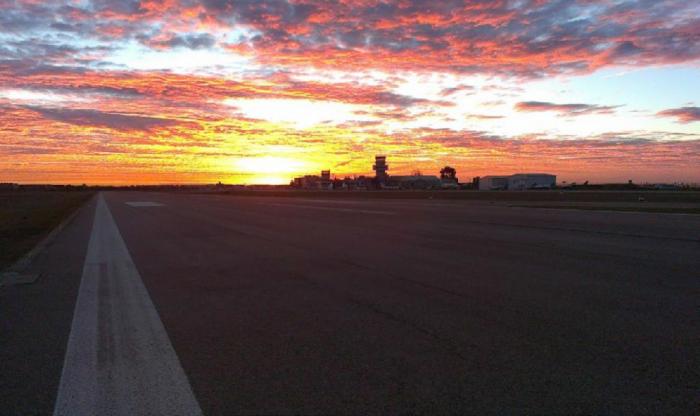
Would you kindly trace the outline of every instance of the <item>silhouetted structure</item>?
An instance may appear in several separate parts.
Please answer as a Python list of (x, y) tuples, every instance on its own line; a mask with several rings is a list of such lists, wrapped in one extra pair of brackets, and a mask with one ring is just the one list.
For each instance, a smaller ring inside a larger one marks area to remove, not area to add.
[(405, 176), (390, 176), (387, 181), (384, 187), (386, 189), (400, 189), (405, 190), (416, 189), (420, 190), (433, 189), (442, 189), (442, 181), (437, 176), (429, 175), (407, 175)]
[(330, 170), (322, 170), (320, 176), (316, 175), (307, 175), (300, 177), (295, 178), (291, 181), (290, 186), (294, 188), (303, 189), (316, 189), (333, 190), (333, 182), (331, 178)]
[(333, 184), (331, 180), (331, 177), (330, 170), (322, 170), (321, 172), (321, 176), (319, 186), (322, 189), (333, 189)]
[(540, 189), (550, 189), (556, 186), (556, 175), (541, 173), (522, 173), (520, 174), (497, 176), (487, 176), (478, 178), (478, 190), (517, 190)]
[(441, 180), (446, 181), (451, 181), (456, 183), (458, 182), (458, 178), (456, 176), (456, 169), (449, 166), (446, 166), (440, 170), (440, 176)]
[(331, 170), (322, 170), (320, 175), (307, 175), (295, 178), (290, 183), (290, 187), (298, 189), (317, 190), (331, 190), (335, 189), (354, 190), (457, 190), (461, 189), (500, 190), (550, 189), (556, 187), (556, 176), (543, 173), (521, 173), (512, 175), (475, 177), (471, 183), (459, 184), (456, 169), (450, 166), (444, 166), (440, 171), (440, 176), (430, 175), (424, 175), (416, 168), (411, 175), (388, 175), (387, 155), (376, 155), (372, 168), (375, 173), (374, 177), (357, 176), (331, 179)]
[(362, 175), (360, 176), (346, 177), (341, 180), (335, 180), (333, 184), (334, 189), (355, 190), (369, 190), (372, 186), (373, 179)]
[(441, 189), (460, 189), (458, 179), (456, 175), (456, 169), (449, 166), (444, 166), (440, 171)]
[(375, 179), (378, 184), (384, 184), (388, 177), (387, 170), (388, 172), (389, 167), (386, 163), (386, 156), (377, 155), (375, 158), (375, 164), (373, 165), (373, 169), (375, 172)]
[(496, 176), (490, 175), (488, 176), (480, 177), (478, 182), (479, 184), (478, 190), (503, 190), (507, 189), (508, 183), (508, 176)]

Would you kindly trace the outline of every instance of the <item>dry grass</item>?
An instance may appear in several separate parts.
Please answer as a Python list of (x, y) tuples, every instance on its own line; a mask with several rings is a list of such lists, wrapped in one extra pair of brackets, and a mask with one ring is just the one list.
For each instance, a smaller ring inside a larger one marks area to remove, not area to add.
[(11, 192), (0, 192), (0, 271), (9, 266), (15, 261), (30, 250), (57, 225), (94, 194), (89, 191), (13, 191)]

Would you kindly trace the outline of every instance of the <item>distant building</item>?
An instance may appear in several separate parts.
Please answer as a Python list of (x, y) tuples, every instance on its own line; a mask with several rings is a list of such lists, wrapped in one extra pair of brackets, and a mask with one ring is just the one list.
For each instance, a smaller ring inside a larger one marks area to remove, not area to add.
[(375, 177), (358, 176), (332, 179), (330, 170), (324, 170), (318, 175), (307, 175), (295, 178), (291, 181), (290, 186), (297, 189), (316, 190), (331, 190), (335, 189), (352, 190), (441, 190), (475, 189), (484, 190), (515, 190), (546, 189), (555, 188), (557, 176), (543, 173), (521, 173), (510, 175), (505, 175), (478, 177), (473, 178), (472, 183), (460, 184), (456, 175), (456, 169), (446, 165), (440, 171), (440, 176), (424, 175), (417, 169), (412, 175), (388, 175), (387, 157), (383, 155), (376, 155), (373, 167)]
[(429, 175), (417, 175), (397, 176), (391, 175), (386, 182), (386, 188), (393, 189), (401, 189), (405, 190), (416, 189), (438, 189), (442, 188), (442, 181), (437, 176)]
[(460, 185), (457, 181), (448, 179), (441, 179), (441, 189), (450, 190), (456, 190), (460, 189)]
[(508, 180), (508, 190), (549, 189), (556, 187), (556, 176), (554, 175), (543, 173), (528, 173), (524, 174), (515, 174), (510, 176)]
[(377, 155), (375, 158), (375, 164), (373, 165), (373, 169), (375, 172), (375, 178), (377, 183), (381, 184), (385, 183), (388, 177), (388, 172), (389, 167), (386, 163), (386, 156)]
[(373, 167), (375, 174), (375, 186), (381, 189), (440, 189), (442, 186), (442, 180), (436, 176), (428, 175), (423, 175), (418, 172), (412, 175), (389, 175), (387, 172), (389, 168), (386, 162), (386, 156), (380, 155), (376, 155)]
[(322, 172), (321, 170), (321, 175), (319, 183), (319, 188), (321, 189), (332, 190), (333, 188), (333, 184), (331, 178), (330, 170), (323, 170)]
[(459, 189), (459, 183), (458, 179), (456, 175), (456, 169), (449, 166), (444, 166), (440, 171), (441, 189), (452, 189), (454, 190)]
[(486, 176), (478, 178), (478, 190), (503, 190), (507, 189), (508, 185), (508, 176)]
[(311, 190), (315, 189), (324, 190), (329, 190), (333, 189), (333, 182), (331, 179), (330, 170), (323, 170), (320, 176), (316, 175), (307, 175), (300, 177), (295, 178), (290, 182), (291, 187), (301, 189), (307, 189)]
[(334, 189), (357, 190), (369, 190), (372, 184), (372, 179), (368, 177), (364, 176), (357, 176), (355, 177), (346, 177), (341, 180), (337, 180), (334, 184)]
[(550, 189), (555, 187), (556, 183), (556, 175), (541, 173), (520, 173), (520, 174), (497, 176), (489, 176), (481, 177), (475, 180), (479, 190), (520, 190), (543, 189)]

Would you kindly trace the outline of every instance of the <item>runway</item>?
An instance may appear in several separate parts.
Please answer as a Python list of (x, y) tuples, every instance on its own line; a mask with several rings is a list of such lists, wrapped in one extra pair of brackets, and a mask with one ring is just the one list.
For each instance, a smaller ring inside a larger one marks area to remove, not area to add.
[[(69, 361), (76, 306), (90, 258), (89, 242), (99, 215), (110, 214), (136, 273), (127, 278), (142, 284), (154, 310), (141, 309), (151, 329), (160, 323), (184, 374), (165, 377), (189, 385), (196, 401), (179, 408), (200, 410), (205, 414), (424, 413), (692, 413), (700, 407), (700, 317), (700, 216), (514, 208), (482, 201), (385, 200), (333, 200), (109, 191), (85, 206), (35, 266), (43, 275), (35, 285), (0, 289), (1, 332), (0, 413), (52, 412)], [(129, 289), (92, 297), (100, 304), (132, 298)], [(182, 390), (165, 388), (143, 394), (182, 398)], [(132, 356), (128, 339), (115, 354), (127, 360)], [(97, 313), (95, 326), (104, 332), (105, 313)], [(108, 371), (114, 363), (97, 360), (96, 369)], [(128, 335), (130, 324), (106, 329)], [(97, 355), (107, 343), (95, 334)], [(126, 377), (118, 384), (126, 391), (133, 388)], [(97, 285), (107, 280), (96, 267)], [(125, 255), (112, 260), (124, 265)]]

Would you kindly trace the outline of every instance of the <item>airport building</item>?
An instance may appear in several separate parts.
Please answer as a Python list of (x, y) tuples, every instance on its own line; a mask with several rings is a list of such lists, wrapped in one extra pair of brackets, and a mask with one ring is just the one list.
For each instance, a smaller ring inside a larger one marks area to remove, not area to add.
[(389, 167), (386, 163), (386, 156), (378, 155), (375, 158), (375, 164), (373, 165), (373, 169), (375, 172), (375, 179), (378, 184), (383, 184), (387, 181), (388, 177), (388, 172)]
[[(446, 166), (440, 172), (440, 177), (433, 175), (423, 175), (418, 172), (412, 175), (389, 175), (389, 166), (385, 155), (376, 155), (372, 168), (375, 173), (375, 177), (367, 177), (363, 176), (331, 179), (331, 170), (323, 170), (320, 175), (307, 175), (295, 178), (291, 181), (290, 186), (297, 189), (316, 190), (330, 190), (334, 189), (357, 190), (383, 189), (388, 190), (421, 190), (460, 189), (461, 187), (456, 176), (456, 169)], [(494, 175), (474, 178), (473, 186), (469, 189), (490, 190), (516, 190), (549, 189), (554, 188), (556, 184), (556, 176), (544, 173), (520, 173), (511, 175)]]
[(406, 190), (449, 189), (458, 189), (458, 184), (455, 176), (441, 178), (437, 176), (417, 174), (411, 175), (389, 175), (388, 170), (387, 157), (383, 155), (376, 155), (372, 168), (376, 174), (373, 178), (363, 176), (332, 180), (329, 169), (322, 171), (320, 175), (307, 175), (295, 178), (291, 181), (290, 186), (297, 189), (316, 190), (346, 189), (351, 190), (386, 189)]
[(375, 174), (375, 183), (378, 188), (383, 189), (400, 189), (404, 190), (417, 189), (440, 189), (442, 186), (442, 180), (436, 176), (415, 174), (413, 175), (389, 175), (387, 172), (389, 168), (386, 162), (386, 156), (380, 155), (376, 155), (373, 167)]
[(330, 170), (322, 170), (320, 176), (316, 175), (307, 175), (299, 177), (293, 179), (290, 185), (295, 188), (314, 190), (312, 189), (321, 190), (329, 190), (333, 189), (333, 183), (331, 177)]
[(478, 182), (478, 190), (504, 190), (508, 188), (508, 176), (485, 176), (476, 178)]
[(390, 176), (386, 182), (384, 188), (389, 189), (399, 189), (406, 190), (415, 189), (419, 190), (432, 189), (442, 189), (442, 181), (437, 176), (427, 175), (408, 175), (406, 176)]
[(478, 190), (521, 190), (544, 189), (550, 189), (555, 187), (556, 183), (556, 175), (541, 173), (521, 173), (517, 174), (504, 176), (487, 176), (478, 178)]

